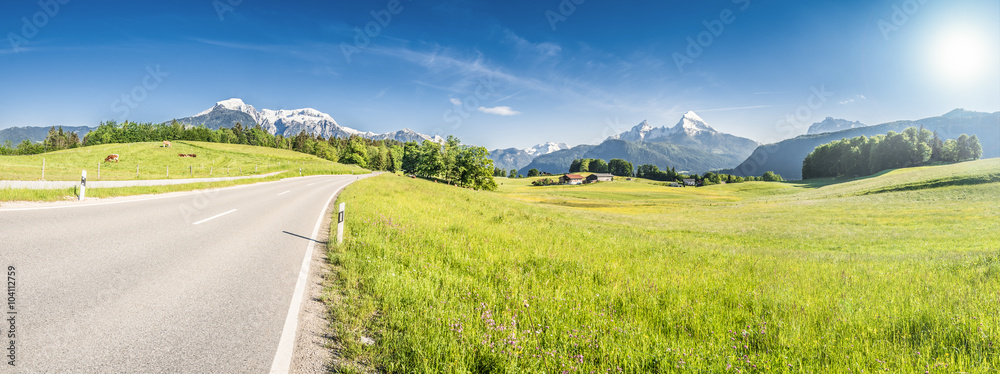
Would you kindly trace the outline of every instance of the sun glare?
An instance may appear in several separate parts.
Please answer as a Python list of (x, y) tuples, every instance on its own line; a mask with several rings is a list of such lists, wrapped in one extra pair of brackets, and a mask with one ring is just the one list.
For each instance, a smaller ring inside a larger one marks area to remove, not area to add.
[(982, 78), (987, 74), (987, 67), (990, 48), (996, 48), (988, 44), (982, 36), (974, 31), (960, 30), (950, 30), (942, 34), (933, 44), (932, 49), (934, 69), (939, 76), (954, 83), (963, 83)]

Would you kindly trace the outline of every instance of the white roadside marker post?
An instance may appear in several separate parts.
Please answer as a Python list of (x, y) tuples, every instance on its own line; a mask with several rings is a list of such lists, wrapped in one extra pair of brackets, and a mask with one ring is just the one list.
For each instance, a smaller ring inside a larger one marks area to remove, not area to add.
[(99, 162), (97, 166), (98, 173), (97, 176), (99, 180), (101, 179), (100, 175), (102, 174), (100, 173), (101, 167), (101, 163)]
[(343, 238), (344, 225), (345, 217), (345, 209), (346, 203), (341, 203), (339, 206), (338, 223), (337, 236), (337, 240), (338, 244), (342, 244)]
[(45, 158), (43, 158), (42, 169), (42, 178), (41, 178), (44, 182), (45, 178)]
[(86, 180), (87, 174), (86, 170), (83, 170), (82, 172), (80, 190), (78, 200), (82, 202), (85, 198)]

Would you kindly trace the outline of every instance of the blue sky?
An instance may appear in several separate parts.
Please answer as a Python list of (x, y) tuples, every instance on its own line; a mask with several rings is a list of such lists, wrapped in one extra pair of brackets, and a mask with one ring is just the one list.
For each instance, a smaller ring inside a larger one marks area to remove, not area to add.
[[(926, 1), (911, 0), (777, 1), (744, 0), (698, 1), (513, 0), (509, 1), (311, 1), (211, 0), (166, 2), (45, 0), (2, 3), (0, 12), (0, 106), (0, 126), (94, 125), (103, 120), (164, 121), (197, 113), (219, 101), (236, 96), (259, 109), (315, 108), (331, 114), (342, 125), (381, 133), (408, 127), (427, 134), (454, 134), (466, 142), (490, 147), (526, 147), (547, 141), (592, 144), (647, 119), (654, 125), (673, 125), (691, 109), (719, 130), (767, 143), (804, 133), (808, 125), (829, 116), (871, 123), (938, 116), (958, 107), (991, 112), (1000, 110), (1000, 5), (996, 0)], [(367, 42), (355, 36), (367, 28)]]

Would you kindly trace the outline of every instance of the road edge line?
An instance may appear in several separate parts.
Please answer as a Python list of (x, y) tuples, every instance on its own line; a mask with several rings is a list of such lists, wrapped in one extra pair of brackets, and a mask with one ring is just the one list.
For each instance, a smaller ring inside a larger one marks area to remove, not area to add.
[[(293, 359), (298, 325), (298, 319), (310, 271), (310, 264), (312, 260), (315, 243), (314, 239), (310, 240), (301, 266), (292, 299), (273, 361), (269, 373), (274, 374), (286, 374), (290, 372)], [(340, 192), (354, 181), (348, 180), (347, 184), (337, 189), (323, 206), (311, 237), (316, 238), (330, 205)]]

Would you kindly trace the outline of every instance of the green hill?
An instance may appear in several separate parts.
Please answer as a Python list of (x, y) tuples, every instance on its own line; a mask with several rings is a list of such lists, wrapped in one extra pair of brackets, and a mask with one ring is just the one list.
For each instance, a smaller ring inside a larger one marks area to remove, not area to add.
[[(335, 163), (309, 155), (288, 150), (254, 146), (187, 141), (173, 141), (173, 147), (167, 148), (162, 147), (162, 142), (110, 144), (76, 148), (29, 156), (0, 156), (0, 180), (42, 180), (43, 159), (45, 170), (44, 179), (52, 181), (65, 180), (79, 180), (82, 170), (88, 170), (90, 180), (167, 179), (169, 170), (169, 178), (197, 178), (263, 174), (284, 170), (296, 170), (304, 165), (313, 168), (322, 168), (330, 173), (364, 172), (360, 167)], [(119, 154), (119, 163), (107, 163), (102, 161), (110, 154)], [(179, 154), (194, 154), (198, 157), (179, 157)], [(100, 164), (100, 179), (97, 173)], [(135, 173), (138, 165), (138, 179)]]

